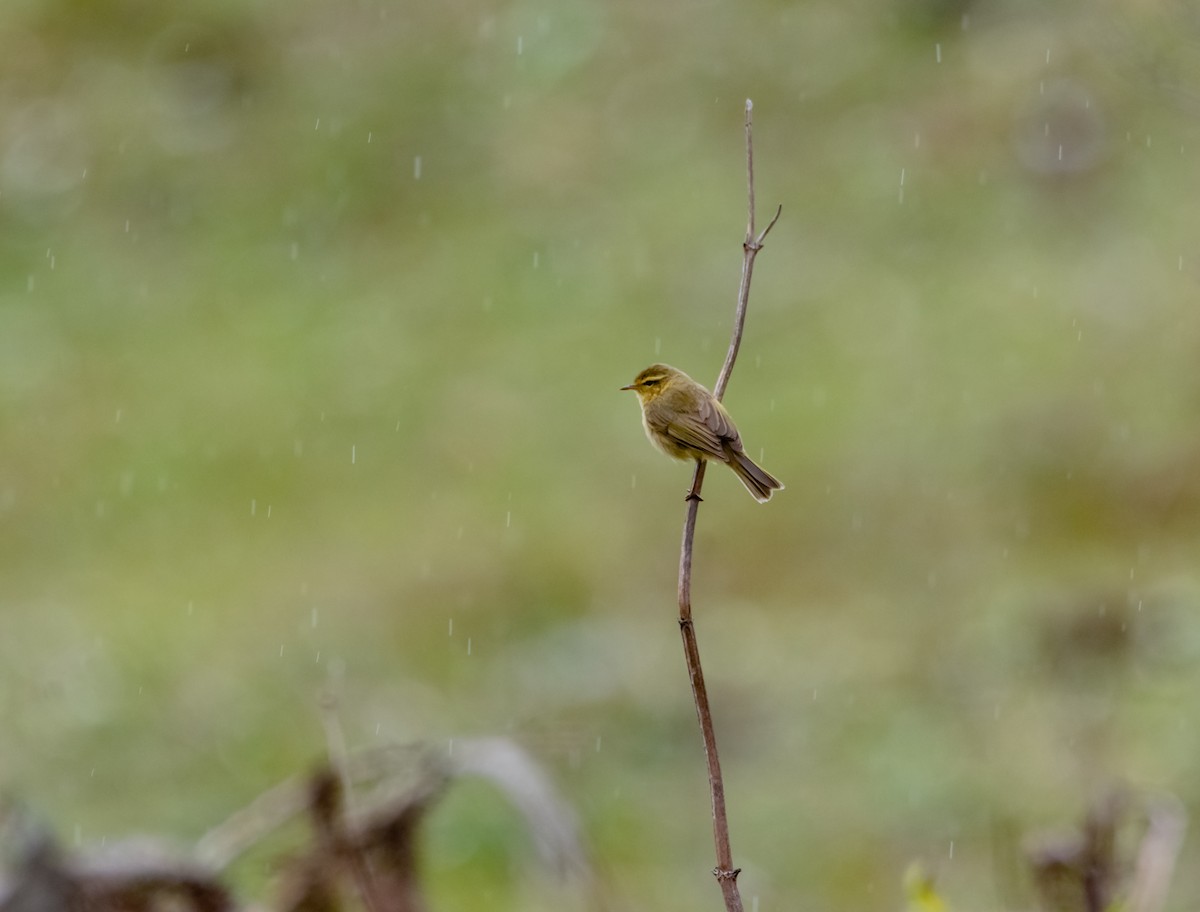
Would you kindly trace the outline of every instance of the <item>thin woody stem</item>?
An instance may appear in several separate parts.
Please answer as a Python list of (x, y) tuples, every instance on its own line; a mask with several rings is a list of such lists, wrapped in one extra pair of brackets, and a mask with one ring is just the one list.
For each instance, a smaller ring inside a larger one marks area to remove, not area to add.
[(743, 263), (735, 313), (735, 321), (729, 348), (713, 392), (718, 401), (723, 399), (741, 344), (755, 257), (762, 248), (765, 238), (781, 216), (782, 206), (778, 207), (774, 216), (761, 234), (755, 234), (755, 215), (752, 128), (752, 103), (748, 98), (745, 110), (745, 126), (747, 157), (748, 205), (749, 210), (746, 234), (743, 244)]
[[(716, 862), (713, 872), (722, 891), (727, 912), (742, 912), (743, 908), (737, 885), (738, 868), (734, 867), (731, 849), (723, 783), (714, 728), (692, 615), (691, 596), (691, 579), (694, 535), (706, 462), (698, 461), (688, 497), (681, 550), (678, 589), (679, 622), (688, 671), (705, 752), (709, 780)], [(741, 343), (755, 258), (767, 234), (780, 218), (780, 208), (761, 234), (755, 235), (755, 210), (752, 129), (752, 103), (748, 98), (745, 110), (745, 127), (747, 159), (748, 223), (743, 249), (743, 262), (731, 342), (714, 390), (717, 400), (723, 398)]]

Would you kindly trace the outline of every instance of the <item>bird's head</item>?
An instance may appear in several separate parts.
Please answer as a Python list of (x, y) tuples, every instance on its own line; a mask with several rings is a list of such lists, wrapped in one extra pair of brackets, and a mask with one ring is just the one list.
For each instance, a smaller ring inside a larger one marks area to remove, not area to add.
[(642, 402), (647, 402), (656, 398), (660, 395), (674, 383), (685, 376), (681, 371), (664, 364), (654, 364), (641, 371), (631, 384), (620, 388), (624, 390), (631, 390), (637, 393)]

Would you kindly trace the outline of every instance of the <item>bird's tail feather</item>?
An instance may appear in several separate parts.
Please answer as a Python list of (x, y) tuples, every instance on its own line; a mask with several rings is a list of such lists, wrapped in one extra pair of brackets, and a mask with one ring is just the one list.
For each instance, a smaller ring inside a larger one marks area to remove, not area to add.
[(775, 490), (782, 490), (785, 486), (769, 473), (756, 464), (743, 452), (730, 452), (728, 464), (737, 475), (755, 499), (761, 503), (768, 501)]

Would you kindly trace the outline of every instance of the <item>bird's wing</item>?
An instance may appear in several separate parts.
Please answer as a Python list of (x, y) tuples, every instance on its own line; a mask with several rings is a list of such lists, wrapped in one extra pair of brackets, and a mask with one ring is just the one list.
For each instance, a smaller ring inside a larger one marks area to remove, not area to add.
[(714, 398), (705, 400), (702, 410), (706, 424), (720, 439), (723, 445), (730, 447), (736, 451), (742, 451), (742, 445), (740, 436), (730, 416), (721, 403)]
[(731, 449), (736, 452), (742, 449), (740, 437), (727, 412), (715, 399), (704, 399), (695, 415), (678, 415), (666, 428), (667, 434), (680, 443), (712, 458), (728, 461), (727, 451)]

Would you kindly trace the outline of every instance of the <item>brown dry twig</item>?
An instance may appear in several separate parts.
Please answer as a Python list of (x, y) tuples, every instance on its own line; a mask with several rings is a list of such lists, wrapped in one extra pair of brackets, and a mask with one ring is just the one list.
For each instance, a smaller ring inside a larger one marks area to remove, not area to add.
[(1101, 912), (1118, 907), (1136, 912), (1159, 912), (1164, 905), (1187, 825), (1186, 813), (1177, 798), (1168, 794), (1146, 801), (1146, 828), (1139, 845), (1131, 879), (1125, 852), (1118, 851), (1122, 829), (1129, 830), (1134, 795), (1123, 789), (1115, 789), (1094, 801), (1079, 832), (1035, 837), (1027, 850), (1040, 906), (1052, 912)]
[(375, 809), (358, 824), (347, 820), (341, 775), (324, 766), (312, 777), (309, 787), (309, 814), (316, 836), (311, 848), (289, 865), (283, 880), (283, 893), (277, 907), (283, 912), (339, 909), (343, 883), (351, 884), (366, 912), (422, 912), (426, 908), (419, 880), (417, 849), (420, 823), (441, 789), (440, 779), (419, 782), (401, 799)]
[[(699, 460), (688, 497), (681, 550), (678, 587), (679, 622), (687, 666), (706, 756), (712, 809), (716, 864), (713, 872), (722, 891), (727, 912), (741, 912), (743, 907), (737, 885), (739, 870), (733, 863), (723, 783), (714, 728), (692, 615), (691, 582), (694, 533), (706, 463)], [(747, 161), (748, 215), (747, 231), (743, 245), (743, 262), (734, 323), (730, 345), (713, 393), (718, 400), (723, 398), (741, 344), (755, 257), (762, 248), (764, 239), (781, 216), (781, 206), (764, 230), (756, 234), (752, 130), (752, 103), (748, 98), (745, 109), (745, 126)]]
[(0, 879), (0, 910), (7, 912), (126, 912), (168, 908), (186, 912), (232, 912), (236, 907), (233, 896), (217, 878), (217, 873), (160, 840), (142, 839), (120, 843), (99, 851), (69, 853), (40, 828), (19, 833), (13, 846), (7, 846), (14, 855)]
[[(331, 761), (306, 780), (295, 776), (261, 796), (200, 839), (195, 854), (216, 870), (222, 869), (291, 820), (306, 814), (316, 835), (310, 846), (286, 868), (281, 895), (275, 907), (283, 912), (335, 910), (344, 907), (343, 893), (353, 893), (366, 912), (421, 912), (425, 907), (417, 862), (421, 824), (443, 792), (462, 778), (482, 778), (494, 786), (523, 818), (545, 870), (571, 889), (599, 898), (598, 887), (579, 834), (575, 816), (533, 758), (512, 741), (501, 737), (455, 740), (452, 752), (426, 745), (396, 745), (353, 753), (336, 747), (343, 741), (339, 734), (331, 740)], [(356, 788), (360, 799), (351, 807), (345, 791)], [(337, 720), (331, 712), (325, 722), (334, 730)]]

